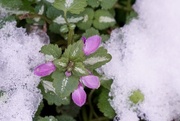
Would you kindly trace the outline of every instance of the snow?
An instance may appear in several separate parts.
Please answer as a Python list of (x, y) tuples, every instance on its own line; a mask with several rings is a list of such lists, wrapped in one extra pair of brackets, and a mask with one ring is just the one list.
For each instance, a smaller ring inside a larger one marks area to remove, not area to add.
[(35, 34), (35, 33), (28, 35), (26, 34), (25, 29), (21, 28), (17, 28), (15, 22), (10, 22), (12, 23), (6, 23), (0, 30), (0, 90), (1, 94), (0, 99), (0, 121), (32, 121), (32, 118), (34, 115), (42, 98), (42, 96), (39, 89), (37, 89), (37, 85), (38, 85), (40, 81), (40, 77), (35, 76), (33, 73), (33, 68), (39, 64), (43, 63), (45, 59), (43, 55), (39, 53), (40, 48), (44, 45), (42, 42), (41, 37)]
[[(111, 93), (110, 93), (113, 98), (110, 102), (117, 114), (121, 121), (139, 121), (138, 117), (144, 118), (145, 120), (152, 121), (173, 121), (171, 120), (180, 121), (180, 60), (179, 62), (180, 55), (180, 13), (179, 0), (174, 0), (173, 2), (170, 0), (137, 0), (134, 7), (138, 14), (138, 18), (132, 20), (129, 24), (124, 26), (123, 28), (117, 29), (113, 31), (110, 39), (105, 46), (108, 50), (108, 51), (112, 56), (112, 61), (105, 65), (103, 68), (104, 73), (109, 77), (114, 79), (111, 89)], [(138, 88), (144, 95), (144, 101), (132, 107), (129, 97), (133, 90), (137, 90)]]

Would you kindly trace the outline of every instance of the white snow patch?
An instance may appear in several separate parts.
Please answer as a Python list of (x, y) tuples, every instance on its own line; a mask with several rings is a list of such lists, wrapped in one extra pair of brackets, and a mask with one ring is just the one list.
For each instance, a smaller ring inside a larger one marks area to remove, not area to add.
[[(111, 94), (113, 97), (111, 104), (122, 121), (138, 121), (137, 115), (149, 121), (173, 121), (171, 120), (180, 121), (180, 60), (179, 62), (180, 54), (180, 34), (177, 32), (180, 32), (180, 6), (179, 8), (180, 0), (174, 0), (172, 3), (172, 0), (137, 0), (137, 1), (134, 7), (138, 14), (138, 19), (132, 20), (130, 24), (125, 26), (121, 29), (114, 30), (112, 34), (110, 39), (106, 45), (107, 50), (112, 56), (112, 61), (103, 67), (104, 73), (110, 77), (114, 79), (111, 89)], [(137, 89), (141, 90), (145, 97), (144, 101), (135, 107), (131, 106), (129, 102), (129, 98), (130, 92)]]
[(3, 93), (0, 97), (0, 121), (31, 121), (34, 115), (42, 98), (39, 88), (38, 90), (37, 87), (38, 83), (39, 85), (40, 77), (35, 76), (33, 73), (33, 68), (39, 64), (43, 63), (44, 61), (44, 57), (43, 55), (39, 53), (40, 49), (43, 45), (44, 44), (40, 41), (40, 37), (34, 34), (32, 34), (28, 36), (23, 28), (18, 28), (17, 28), (15, 22), (10, 23), (6, 23), (0, 30), (0, 92)]

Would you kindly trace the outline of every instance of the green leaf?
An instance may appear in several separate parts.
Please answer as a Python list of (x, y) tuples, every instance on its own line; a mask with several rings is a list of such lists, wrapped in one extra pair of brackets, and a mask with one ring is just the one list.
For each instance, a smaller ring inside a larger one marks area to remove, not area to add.
[(51, 6), (50, 8), (49, 6), (46, 12), (47, 17), (53, 20), (54, 19), (61, 15), (63, 15), (63, 12)]
[[(32, 7), (33, 2), (31, 1), (25, 0), (21, 0), (23, 4), (20, 8), (22, 10), (26, 10), (32, 12), (34, 12), (34, 7)], [(16, 9), (17, 9), (17, 8), (16, 7)]]
[(67, 33), (69, 30), (67, 25), (63, 25), (62, 27), (61, 25), (60, 32), (63, 33)]
[(15, 16), (11, 15), (12, 16), (6, 16), (0, 19), (0, 28), (2, 28), (5, 24), (7, 22), (15, 21), (15, 19), (16, 21)]
[(131, 95), (129, 97), (130, 101), (134, 104), (137, 104), (144, 101), (144, 95), (140, 90), (137, 90), (133, 91)]
[(55, 117), (51, 116), (47, 116), (45, 117), (41, 117), (36, 121), (58, 121)]
[(48, 104), (51, 105), (55, 104), (55, 105), (59, 106), (63, 104), (64, 105), (66, 105), (70, 103), (70, 98), (68, 97), (61, 98), (60, 96), (55, 93), (55, 87), (54, 89), (53, 84), (52, 82), (43, 80), (43, 82), (42, 80), (39, 86), (39, 88), (40, 88), (43, 95), (43, 98), (47, 100)]
[[(70, 23), (76, 23), (82, 20), (83, 20), (83, 16), (79, 15), (77, 15), (67, 14), (67, 21)], [(59, 25), (63, 25), (67, 23), (66, 22), (63, 15), (60, 15), (54, 19), (53, 22), (59, 24)]]
[(50, 24), (49, 28), (51, 32), (58, 34), (60, 34), (60, 30), (61, 26), (59, 24), (52, 22), (54, 23)]
[(130, 23), (130, 22), (132, 19), (137, 18), (138, 14), (134, 11), (129, 12), (131, 13), (126, 17), (126, 24)]
[(84, 12), (80, 13), (83, 15), (83, 20), (78, 23), (77, 25), (80, 29), (85, 30), (89, 29), (91, 27), (92, 23), (93, 20), (92, 20), (94, 16), (94, 10), (91, 8), (86, 8)]
[(93, 22), (94, 27), (101, 30), (114, 26), (115, 24), (116, 23), (114, 18), (110, 12), (106, 10), (97, 10), (95, 13), (95, 20)]
[(98, 103), (98, 107), (99, 109), (104, 115), (105, 116), (111, 119), (114, 118), (115, 114), (115, 112), (113, 108), (111, 106), (108, 100), (109, 100), (110, 97), (108, 96), (109, 94), (109, 90), (108, 90), (104, 88), (102, 88), (102, 91), (100, 95), (99, 96)]
[(67, 66), (68, 66), (69, 60), (68, 58), (62, 57), (62, 58), (54, 60), (54, 62), (53, 62), (57, 68), (61, 71), (65, 71)]
[(56, 108), (57, 113), (62, 113), (62, 115), (68, 115), (73, 117), (77, 117), (80, 112), (80, 110), (81, 108), (76, 105), (72, 100), (71, 103), (68, 105), (63, 105)]
[(23, 7), (23, 4), (21, 0), (1, 0), (0, 3), (1, 4), (4, 6), (12, 8), (16, 8), (16, 9), (21, 7), (22, 5)]
[(69, 58), (70, 61), (76, 62), (80, 61), (80, 62), (84, 61), (85, 57), (83, 50), (83, 45), (84, 45), (82, 40), (80, 40), (78, 41), (72, 45), (69, 45), (62, 56), (66, 58)]
[(112, 8), (117, 1), (118, 0), (101, 0), (100, 3), (101, 1), (101, 5), (102, 9), (108, 9)]
[(84, 62), (84, 63), (88, 69), (92, 69), (92, 70), (100, 67), (110, 61), (112, 57), (111, 56), (111, 55), (107, 53), (107, 50), (102, 47), (100, 47), (97, 51), (89, 56), (88, 56)]
[[(37, 4), (39, 5), (35, 6), (35, 12), (40, 15), (43, 15), (45, 10), (45, 5), (41, 4)], [(40, 17), (35, 17), (32, 19), (36, 22), (39, 22), (40, 21)]]
[(84, 9), (87, 5), (86, 0), (55, 0), (55, 1), (53, 5), (54, 7), (60, 10), (62, 10), (66, 13), (68, 11), (74, 14), (78, 14), (83, 11), (84, 11)]
[(73, 117), (66, 115), (62, 115), (57, 117), (58, 121), (76, 121)]
[(81, 62), (76, 62), (74, 67), (73, 71), (72, 71), (74, 75), (79, 77), (88, 75), (89, 73), (89, 71), (85, 68), (83, 63)]
[(53, 83), (49, 81), (43, 80), (42, 83), (43, 88), (44, 86), (44, 91), (45, 93), (50, 92), (54, 92), (55, 94), (55, 88), (53, 87)]
[(44, 105), (43, 101), (41, 101), (39, 107), (38, 105), (38, 109), (35, 114), (35, 117), (37, 117), (41, 114), (42, 108), (43, 110)]
[(66, 77), (64, 73), (62, 73), (59, 71), (55, 71), (52, 75), (53, 80), (54, 78), (53, 85), (55, 89), (56, 94), (58, 94), (61, 98), (68, 97), (69, 97), (72, 92), (77, 88), (79, 83), (79, 79), (78, 78), (74, 76)]
[(46, 45), (45, 45), (41, 48), (41, 52), (46, 55), (51, 55), (56, 59), (57, 59), (61, 56), (62, 52), (61, 48), (58, 47), (58, 45), (50, 44)]
[(105, 41), (109, 40), (110, 36), (111, 35), (106, 34), (102, 34), (101, 37), (102, 37), (102, 41), (105, 42)]
[(62, 98), (58, 95), (52, 92), (48, 92), (44, 94), (43, 95), (44, 99), (46, 99), (49, 105), (53, 105), (54, 104), (58, 106), (63, 105), (68, 105), (70, 102), (70, 97), (66, 97)]
[(106, 79), (100, 78), (101, 82), (101, 85), (105, 88), (109, 90), (110, 90), (113, 80), (111, 79)]
[(3, 7), (8, 7), (8, 9), (12, 10), (15, 14), (16, 12), (14, 11), (17, 11), (17, 15), (18, 13), (21, 9), (21, 13), (23, 9), (24, 13), (26, 10), (26, 14), (28, 10), (29, 11), (34, 12), (34, 8), (30, 5), (33, 3), (26, 0), (1, 0), (0, 3), (2, 6)]
[(93, 8), (95, 8), (99, 6), (100, 4), (100, 0), (87, 0), (88, 5), (92, 7)]
[(94, 35), (99, 35), (99, 31), (92, 27), (89, 29), (87, 29), (83, 35), (83, 36), (87, 38)]

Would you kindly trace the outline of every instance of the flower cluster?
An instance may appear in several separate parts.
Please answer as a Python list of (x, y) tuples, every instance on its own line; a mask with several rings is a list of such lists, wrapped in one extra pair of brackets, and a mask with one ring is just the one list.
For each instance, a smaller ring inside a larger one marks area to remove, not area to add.
[[(94, 75), (89, 71), (89, 74), (80, 77), (79, 82), (77, 89), (75, 89), (72, 93), (72, 99), (76, 105), (78, 105), (80, 107), (85, 104), (86, 100), (86, 93), (84, 89), (84, 85), (85, 86), (91, 89), (95, 89), (99, 88), (100, 84), (100, 82), (99, 77)], [(85, 56), (88, 56), (92, 54), (97, 51), (101, 43), (101, 37), (97, 35), (95, 35), (85, 39), (87, 38), (83, 37), (82, 40), (84, 44), (83, 43), (83, 48), (82, 50)], [(55, 66), (54, 62), (49, 62), (42, 64), (38, 66), (34, 69), (34, 74), (42, 77), (47, 76), (54, 72), (56, 70), (56, 66)], [(64, 73), (65, 73), (66, 77), (68, 77), (72, 76), (72, 75), (71, 71), (73, 70), (67, 67), (70, 65), (70, 67), (74, 64), (73, 62), (69, 62), (69, 65), (65, 68), (67, 68)]]

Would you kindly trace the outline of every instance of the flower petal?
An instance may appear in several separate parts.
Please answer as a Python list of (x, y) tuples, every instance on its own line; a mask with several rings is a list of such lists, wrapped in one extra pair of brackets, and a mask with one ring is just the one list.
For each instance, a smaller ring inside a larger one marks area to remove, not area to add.
[(82, 86), (78, 86), (78, 87), (72, 94), (72, 99), (74, 103), (80, 107), (84, 105), (86, 101), (86, 93), (83, 88)]
[(100, 84), (99, 77), (92, 75), (87, 75), (89, 76), (85, 76), (81, 77), (81, 80), (83, 84), (87, 87), (92, 89), (96, 89), (99, 88)]
[(54, 64), (52, 63), (54, 62), (48, 62), (43, 64), (42, 64), (38, 66), (34, 69), (34, 74), (38, 76), (43, 76), (41, 77), (49, 75), (56, 70), (56, 68)]
[(101, 37), (97, 35), (95, 35), (90, 37), (89, 37), (85, 42), (83, 49), (85, 55), (89, 55), (93, 53), (97, 50), (101, 43)]

